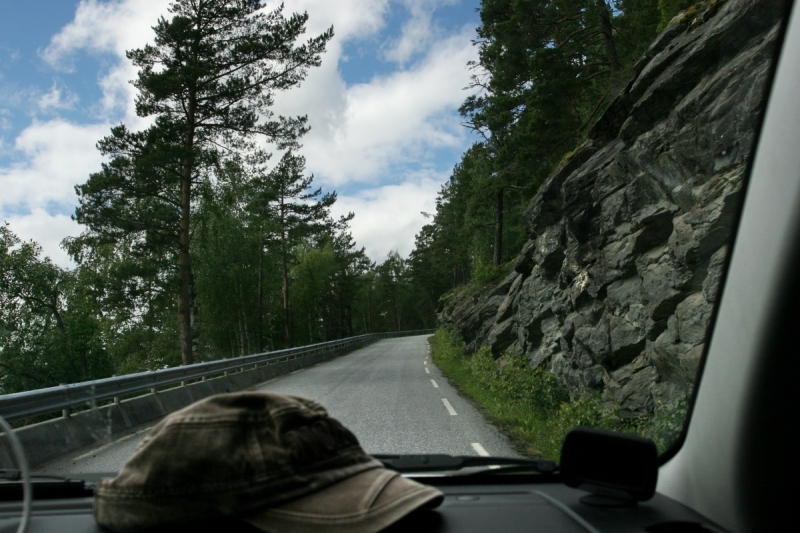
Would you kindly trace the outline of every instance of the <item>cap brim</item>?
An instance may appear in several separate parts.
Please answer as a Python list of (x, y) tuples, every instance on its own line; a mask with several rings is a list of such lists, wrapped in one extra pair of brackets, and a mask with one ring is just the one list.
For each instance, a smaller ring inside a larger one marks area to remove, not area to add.
[(355, 475), (315, 493), (244, 518), (248, 522), (258, 528), (271, 533), (299, 533), (311, 530), (324, 533), (374, 533), (383, 529), (415, 510), (422, 508), (434, 508), (443, 501), (443, 494), (436, 489), (403, 477), (396, 472), (382, 468), (374, 468)]

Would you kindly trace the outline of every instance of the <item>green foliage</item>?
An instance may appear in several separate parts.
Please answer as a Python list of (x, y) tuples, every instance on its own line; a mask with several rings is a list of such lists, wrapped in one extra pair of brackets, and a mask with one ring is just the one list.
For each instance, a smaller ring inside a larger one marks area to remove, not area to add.
[(533, 370), (523, 356), (507, 354), (496, 361), (487, 347), (483, 347), (469, 359), (469, 368), (473, 376), (487, 385), (492, 392), (503, 396), (512, 401), (523, 402), (542, 412), (554, 412), (558, 410), (561, 404), (569, 400), (567, 392), (554, 376), (539, 368)]
[(668, 402), (657, 402), (652, 418), (648, 418), (637, 421), (636, 426), (637, 433), (653, 440), (661, 452), (669, 448), (676, 440), (687, 421), (688, 409), (688, 397), (683, 396)]
[(683, 426), (686, 412), (686, 400), (658, 406), (653, 416), (624, 421), (619, 415), (617, 407), (597, 394), (579, 398), (570, 398), (562, 383), (552, 374), (541, 368), (532, 369), (524, 356), (506, 353), (496, 360), (485, 346), (470, 356), (465, 353), (463, 342), (455, 335), (440, 328), (430, 339), (433, 361), (454, 386), (480, 404), (494, 423), (509, 434), (523, 453), (558, 460), (563, 439), (571, 427), (588, 426), (642, 435), (653, 439), (662, 453), (674, 441)]
[(670, 21), (682, 11), (694, 5), (699, 0), (658, 0), (658, 7), (660, 15), (660, 18), (658, 26), (658, 31), (663, 30), (670, 22)]
[(91, 296), (82, 284), (85, 278), (78, 272), (68, 272), (53, 264), (48, 257), (41, 258), (41, 247), (33, 242), (22, 242), (7, 226), (0, 226), (0, 393), (8, 393), (103, 377), (111, 373), (112, 365), (104, 345), (100, 340), (101, 321)]
[(615, 15), (613, 21), (617, 37), (616, 42), (618, 46), (620, 61), (624, 69), (628, 69), (638, 60), (660, 31), (659, 24), (662, 14), (659, 8), (659, 0), (619, 0), (615, 3)]
[[(609, 91), (623, 69), (617, 49), (620, 35), (615, 35), (611, 11), (604, 0), (483, 0), (477, 41), (479, 60), (474, 64), (473, 87), (483, 89), (478, 94), (468, 97), (460, 109), (470, 126), (483, 134), (492, 157), (493, 169), (500, 179), (516, 183), (533, 179), (541, 181), (557, 160), (558, 154), (570, 149), (582, 140), (582, 135), (613, 95)], [(638, 4), (617, 5), (634, 12)]]
[[(470, 281), (477, 287), (491, 279), (496, 245), (501, 252), (498, 265), (513, 260), (528, 238), (523, 226), (522, 213), (547, 177), (558, 166), (566, 162), (585, 141), (588, 130), (630, 78), (632, 67), (655, 37), (661, 14), (658, 0), (483, 0), (481, 4), (481, 24), (477, 31), (478, 61), (471, 63), (473, 92), (459, 108), (466, 124), (483, 139), (467, 150), (437, 197), (436, 211), (418, 234), (411, 260), (414, 282), (424, 287), (434, 303), (452, 288)], [(495, 236), (496, 220), (503, 220), (499, 240)], [(502, 209), (496, 199), (500, 190), (503, 198)]]
[(490, 262), (484, 261), (480, 258), (475, 258), (473, 262), (472, 271), (472, 278), (471, 280), (474, 287), (482, 287), (491, 282), (497, 278), (497, 273), (501, 268), (496, 267)]
[[(275, 117), (271, 110), (275, 93), (297, 86), (305, 79), (308, 69), (320, 65), (321, 56), (333, 34), (332, 28), (298, 45), (309, 15), (305, 13), (283, 17), (283, 5), (266, 14), (260, 2), (232, 0), (177, 0), (169, 5), (170, 18), (160, 18), (154, 27), (154, 43), (125, 53), (139, 71), (133, 85), (137, 89), (136, 112), (141, 117), (156, 117), (153, 125), (140, 132), (131, 132), (123, 125), (112, 128), (111, 134), (98, 143), (99, 150), (111, 160), (76, 189), (81, 201), (74, 218), (89, 228), (81, 240), (84, 246), (95, 247), (133, 237), (142, 251), (168, 258), (164, 265), (177, 279), (177, 283), (165, 285), (178, 298), (177, 312), (183, 364), (191, 363), (196, 355), (198, 331), (195, 278), (192, 269), (192, 219), (198, 203), (197, 192), (208, 185), (215, 170), (251, 158), (264, 161), (269, 157), (256, 148), (256, 136), (282, 150), (299, 147), (298, 139), (308, 131), (307, 117)], [(290, 157), (275, 170), (282, 173), (295, 160)], [(292, 339), (287, 325), (286, 337)]]

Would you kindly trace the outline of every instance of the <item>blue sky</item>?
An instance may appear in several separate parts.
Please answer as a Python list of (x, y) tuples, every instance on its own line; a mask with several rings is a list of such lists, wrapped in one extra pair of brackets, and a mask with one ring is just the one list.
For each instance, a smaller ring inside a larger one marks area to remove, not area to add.
[[(284, 114), (308, 114), (312, 130), (302, 142), (309, 169), (323, 188), (340, 192), (336, 213), (355, 212), (353, 235), (373, 259), (381, 261), (392, 248), (405, 255), (412, 249), (414, 235), (425, 221), (419, 211), (433, 211), (436, 193), (473, 138), (461, 125), (456, 109), (468, 94), (464, 89), (470, 76), (465, 63), (476, 56), (471, 42), (478, 19), (479, 0), (286, 0), (286, 11), (309, 11), (308, 34), (316, 34), (333, 24), (336, 33), (320, 68), (314, 69), (300, 88), (277, 95), (275, 111)], [(70, 218), (76, 202), (73, 186), (84, 181), (103, 161), (93, 144), (119, 122), (137, 129), (148, 123), (133, 113), (134, 89), (126, 82), (136, 75), (123, 52), (151, 41), (150, 27), (169, 4), (169, 0), (0, 0), (0, 216), (23, 238), (37, 240), (57, 263), (68, 266), (69, 260), (58, 244), (65, 237), (82, 231)]]

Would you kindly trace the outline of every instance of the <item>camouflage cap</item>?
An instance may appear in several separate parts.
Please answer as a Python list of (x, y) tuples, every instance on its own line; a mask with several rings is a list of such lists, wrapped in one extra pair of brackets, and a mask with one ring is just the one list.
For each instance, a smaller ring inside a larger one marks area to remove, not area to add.
[(417, 508), (437, 506), (444, 498), (438, 490), (402, 477), (365, 453), (354, 435), (316, 402), (304, 398), (264, 392), (242, 392), (212, 396), (169, 415), (153, 428), (115, 478), (101, 480), (95, 490), (94, 509), (95, 519), (100, 525), (114, 529), (126, 529), (213, 520), (230, 517), (246, 520), (258, 528), (276, 533), (290, 533), (312, 529), (316, 531), (370, 533), (384, 528)]

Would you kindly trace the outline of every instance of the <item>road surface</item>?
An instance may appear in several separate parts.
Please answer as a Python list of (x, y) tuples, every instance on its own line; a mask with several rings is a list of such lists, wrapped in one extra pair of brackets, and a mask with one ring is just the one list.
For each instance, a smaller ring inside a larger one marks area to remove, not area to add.
[[(316, 400), (355, 434), (368, 453), (403, 454), (443, 453), (457, 455), (517, 456), (511, 445), (470, 403), (459, 395), (430, 360), (426, 335), (384, 340), (342, 357), (260, 384), (256, 389), (303, 396)], [(117, 472), (152, 426), (137, 429), (112, 443), (90, 450), (85, 450), (42, 466), (38, 471), (56, 474), (90, 472)]]

